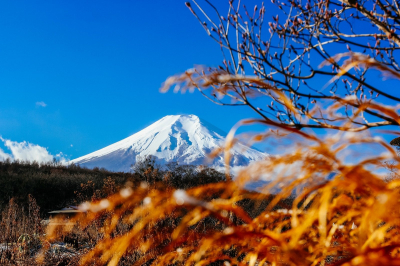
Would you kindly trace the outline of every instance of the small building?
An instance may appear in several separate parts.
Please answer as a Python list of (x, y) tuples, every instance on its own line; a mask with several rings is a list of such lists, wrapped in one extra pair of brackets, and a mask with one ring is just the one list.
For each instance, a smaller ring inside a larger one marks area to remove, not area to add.
[[(47, 225), (69, 225), (69, 219), (75, 216), (76, 214), (81, 213), (86, 213), (86, 212), (81, 210), (76, 206), (69, 206), (62, 209), (48, 212), (50, 215), (49, 219), (45, 220), (41, 222)], [(51, 221), (53, 217), (53, 215), (57, 217), (58, 218), (53, 221)]]

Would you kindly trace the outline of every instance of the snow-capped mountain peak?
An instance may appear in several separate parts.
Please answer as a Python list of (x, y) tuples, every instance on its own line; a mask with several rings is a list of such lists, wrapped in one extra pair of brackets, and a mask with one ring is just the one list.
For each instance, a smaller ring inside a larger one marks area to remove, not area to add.
[[(120, 141), (94, 152), (71, 161), (73, 163), (90, 168), (97, 167), (103, 167), (109, 170), (126, 172), (130, 171), (130, 166), (135, 163), (138, 156), (152, 155), (157, 157), (157, 162), (162, 165), (174, 161), (180, 164), (203, 165), (207, 165), (219, 168), (224, 166), (224, 161), (222, 155), (216, 158), (211, 162), (207, 162), (207, 155), (215, 149), (224, 144), (225, 137), (225, 133), (209, 123), (202, 121), (195, 115), (170, 115), (162, 118), (146, 128)], [(243, 145), (239, 144), (232, 149), (232, 160), (231, 164), (234, 166), (244, 166), (254, 161), (260, 160), (266, 157), (267, 155), (256, 150), (247, 148)]]

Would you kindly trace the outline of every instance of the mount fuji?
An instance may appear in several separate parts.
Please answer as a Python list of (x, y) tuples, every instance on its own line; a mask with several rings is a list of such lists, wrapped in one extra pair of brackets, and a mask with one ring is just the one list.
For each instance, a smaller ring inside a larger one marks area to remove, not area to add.
[[(164, 117), (146, 128), (120, 141), (94, 152), (71, 161), (71, 163), (90, 168), (97, 167), (104, 168), (111, 171), (125, 172), (129, 172), (131, 165), (135, 163), (138, 158), (148, 155), (152, 155), (156, 157), (156, 162), (161, 165), (174, 161), (179, 164), (202, 165), (207, 165), (220, 170), (224, 165), (224, 159), (222, 153), (211, 161), (207, 156), (211, 152), (224, 144), (226, 134), (214, 126), (201, 120), (196, 115), (170, 115)], [(231, 150), (231, 166), (236, 167), (245, 166), (255, 161), (261, 160), (269, 156), (257, 150), (248, 147), (238, 142)]]

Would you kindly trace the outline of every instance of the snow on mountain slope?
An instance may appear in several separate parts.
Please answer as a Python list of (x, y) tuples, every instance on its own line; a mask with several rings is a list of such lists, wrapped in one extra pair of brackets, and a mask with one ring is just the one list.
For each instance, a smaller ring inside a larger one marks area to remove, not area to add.
[[(207, 161), (207, 155), (215, 149), (223, 145), (225, 134), (215, 127), (207, 123), (202, 121), (195, 115), (169, 115), (159, 120), (148, 127), (131, 136), (97, 151), (73, 160), (70, 162), (90, 168), (97, 167), (103, 167), (109, 170), (126, 172), (130, 171), (130, 166), (135, 163), (137, 157), (140, 156), (152, 155), (157, 157), (157, 163), (162, 165), (175, 160), (178, 164), (207, 165), (219, 168), (224, 167), (224, 160), (222, 154), (216, 158), (211, 162)], [(232, 157), (231, 166), (245, 166), (252, 162), (263, 159), (268, 155), (254, 149), (248, 148), (241, 144), (237, 144), (231, 151)]]

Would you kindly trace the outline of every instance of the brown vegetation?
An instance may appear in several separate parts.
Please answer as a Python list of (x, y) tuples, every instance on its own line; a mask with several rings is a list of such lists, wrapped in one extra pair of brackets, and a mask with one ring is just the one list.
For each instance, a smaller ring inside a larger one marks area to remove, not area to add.
[[(10, 195), (15, 196), (1, 206), (0, 221), (0, 265), (78, 265), (81, 257), (85, 254), (104, 238), (103, 226), (112, 216), (113, 212), (106, 212), (99, 215), (95, 215), (95, 219), (84, 227), (75, 227), (66, 234), (59, 228), (52, 232), (55, 240), (47, 240), (44, 233), (54, 227), (71, 225), (71, 219), (74, 214), (62, 214), (49, 220), (48, 211), (63, 208), (65, 203), (80, 203), (90, 201), (94, 202), (113, 195), (123, 187), (138, 187), (141, 182), (145, 182), (154, 187), (167, 188), (171, 190), (178, 187), (187, 188), (202, 184), (219, 182), (224, 179), (224, 175), (210, 168), (171, 164), (165, 169), (158, 169), (156, 165), (150, 164), (148, 169), (140, 173), (115, 173), (97, 169), (90, 170), (76, 166), (64, 166), (52, 163), (40, 165), (36, 163), (4, 161), (0, 163), (0, 182), (11, 190), (5, 195), (1, 195), (4, 203), (6, 197)], [(120, 235), (126, 233), (130, 227), (121, 223), (116, 228), (114, 235)], [(48, 209), (44, 211), (40, 209), (35, 199), (29, 192), (36, 194), (41, 202), (45, 202)], [(54, 195), (53, 188), (65, 189), (64, 193)], [(38, 190), (46, 192), (42, 194), (38, 193), (37, 186), (44, 183), (48, 185)], [(39, 255), (44, 258), (43, 263), (36, 263)], [(126, 263), (133, 260), (124, 257)], [(142, 161), (138, 161), (137, 166), (141, 165)], [(40, 254), (42, 248), (47, 250)], [(69, 194), (72, 189), (77, 190)], [(109, 176), (101, 179), (105, 175)], [(20, 180), (19, 184), (16, 180)]]
[[(310, 134), (300, 133), (303, 140), (298, 142), (295, 149), (290, 152), (252, 166), (240, 173), (234, 183), (217, 183), (186, 190), (177, 190), (166, 187), (149, 186), (145, 183), (133, 190), (127, 188), (106, 199), (81, 206), (94, 213), (83, 217), (76, 217), (77, 226), (83, 228), (105, 214), (109, 214), (103, 222), (104, 237), (81, 259), (81, 264), (117, 265), (119, 260), (129, 257), (132, 265), (152, 264), (181, 265), (223, 263), (239, 265), (320, 265), (395, 265), (399, 263), (398, 253), (400, 249), (398, 204), (400, 200), (399, 179), (386, 182), (374, 171), (387, 159), (394, 158), (396, 170), (399, 166), (395, 150), (383, 141), (366, 135), (340, 134), (322, 139)], [(389, 153), (362, 158), (356, 164), (346, 162), (342, 155), (350, 146), (359, 145), (380, 145)], [(253, 193), (240, 189), (241, 184), (260, 177), (266, 173), (273, 175), (274, 182), (263, 188), (263, 193)], [(296, 190), (297, 194), (293, 204), (277, 210), (276, 205), (283, 199), (290, 196)], [(268, 193), (273, 186), (282, 188), (277, 197), (271, 199)], [(259, 212), (251, 215), (249, 211), (256, 209), (263, 199), (270, 203), (261, 207)], [(251, 199), (255, 204), (244, 207), (241, 202)], [(117, 227), (125, 224), (127, 231), (120, 234)], [(337, 174), (330, 182), (325, 178), (333, 172)], [(57, 228), (52, 228), (49, 232), (49, 240), (53, 240), (52, 230)], [(64, 228), (66, 234), (73, 228)]]
[[(187, 71), (183, 74), (168, 79), (165, 84), (166, 88), (173, 84), (185, 82), (183, 88), (176, 86), (177, 90), (188, 89), (196, 89), (216, 104), (232, 106), (248, 106), (265, 122), (272, 122), (297, 129), (310, 128), (326, 128), (340, 130), (361, 131), (369, 128), (400, 124), (390, 116), (364, 104), (379, 98), (386, 101), (400, 102), (400, 96), (374, 80), (374, 69), (382, 70), (386, 78), (399, 77), (398, 52), (399, 48), (400, 12), (398, 1), (376, 0), (275, 0), (252, 7), (246, 6), (246, 1), (229, 1), (228, 12), (223, 13), (207, 0), (203, 6), (194, 1), (185, 3), (209, 36), (220, 46), (224, 59), (222, 64), (216, 68), (198, 67)], [(330, 112), (325, 112), (325, 106), (340, 105), (340, 116), (330, 116)], [(339, 61), (345, 57), (349, 58), (343, 64)], [(345, 101), (346, 97), (358, 100)]]
[[(275, 139), (278, 144), (291, 143), (282, 154), (250, 166), (238, 174), (234, 181), (206, 185), (184, 190), (149, 185), (145, 183), (134, 189), (126, 188), (108, 198), (80, 206), (92, 214), (75, 218), (75, 227), (63, 228), (64, 234), (75, 228), (84, 228), (103, 215), (103, 238), (79, 261), (83, 265), (116, 265), (125, 263), (127, 257), (131, 265), (388, 265), (400, 265), (400, 213), (398, 207), (400, 200), (400, 179), (384, 180), (378, 171), (388, 160), (392, 160), (391, 167), (397, 174), (400, 166), (396, 150), (381, 139), (364, 130), (374, 127), (400, 124), (400, 117), (394, 105), (386, 106), (381, 103), (400, 102), (399, 98), (385, 88), (379, 88), (366, 81), (371, 69), (378, 69), (387, 77), (399, 78), (396, 54), (400, 44), (396, 30), (399, 26), (400, 16), (399, 2), (373, 1), (273, 1), (285, 16), (275, 16), (269, 25), (267, 40), (261, 38), (266, 6), (255, 7), (252, 12), (231, 0), (227, 17), (221, 16), (216, 8), (216, 22), (194, 1), (196, 9), (187, 3), (190, 10), (199, 20), (208, 34), (218, 42), (228, 55), (220, 68), (196, 68), (168, 79), (161, 90), (166, 91), (176, 84), (176, 90), (197, 89), (212, 101), (226, 105), (247, 105), (262, 118), (242, 121), (229, 132), (224, 154), (229, 163), (229, 149), (235, 142), (235, 131), (238, 126), (260, 122), (272, 130), (253, 136), (253, 142)], [(248, 182), (264, 179), (272, 180), (258, 193), (250, 193), (241, 188)], [(320, 136), (304, 128), (338, 129), (339, 133)], [(295, 193), (295, 198), (289, 207), (277, 210), (277, 205)], [(308, 81), (316, 76), (327, 77), (328, 88), (321, 88), (320, 83)], [(259, 107), (259, 97), (272, 100), (271, 104)], [(316, 61), (322, 66), (331, 65), (332, 71), (317, 70)], [(54, 240), (57, 227), (50, 227), (48, 239)], [(271, 197), (272, 188), (280, 190), (276, 197)], [(241, 204), (251, 199), (251, 208)], [(343, 64), (338, 63), (344, 56), (348, 58)], [(127, 231), (117, 230), (123, 224)], [(203, 23), (199, 14), (209, 21)]]
[[(168, 79), (161, 90), (166, 91), (173, 85), (183, 85), (177, 90), (196, 89), (218, 104), (247, 105), (262, 118), (242, 121), (229, 132), (224, 152), (225, 158), (229, 163), (229, 150), (235, 142), (235, 132), (238, 126), (261, 122), (271, 130), (253, 137), (251, 142), (275, 140), (275, 144), (288, 145), (282, 154), (254, 164), (241, 171), (233, 181), (213, 183), (190, 188), (171, 185), (171, 174), (160, 176), (158, 170), (153, 168), (144, 169), (142, 182), (137, 186), (128, 186), (106, 198), (84, 203), (80, 207), (85, 213), (73, 218), (68, 226), (61, 226), (55, 223), (48, 225), (46, 241), (52, 243), (77, 232), (96, 229), (95, 242), (77, 257), (81, 265), (336, 265), (400, 265), (400, 182), (398, 178), (384, 179), (379, 171), (390, 159), (392, 172), (399, 173), (400, 161), (395, 149), (365, 129), (389, 125), (400, 125), (400, 117), (393, 103), (400, 102), (399, 98), (385, 88), (379, 88), (366, 80), (371, 69), (377, 69), (387, 77), (399, 78), (396, 55), (400, 42), (396, 30), (400, 24), (400, 4), (396, 1), (333, 1), (311, 0), (306, 2), (273, 0), (284, 16), (275, 16), (269, 24), (268, 40), (262, 40), (265, 6), (255, 7), (252, 12), (230, 1), (229, 13), (225, 18), (216, 11), (217, 23), (195, 2), (197, 9), (186, 3), (190, 10), (200, 21), (207, 33), (219, 43), (229, 56), (219, 68), (196, 68)], [(248, 181), (271, 180), (258, 193), (242, 189)], [(304, 128), (320, 128), (341, 130), (323, 137)], [(38, 264), (48, 262), (46, 255), (52, 246), (44, 246)], [(326, 77), (325, 88), (309, 80), (317, 76)], [(315, 62), (322, 67), (332, 65), (332, 71), (318, 70)], [(260, 97), (273, 103), (258, 107)], [(203, 23), (198, 12), (209, 21)], [(276, 196), (272, 195), (273, 189), (279, 189)], [(286, 200), (295, 194), (293, 202)], [(224, 102), (228, 97), (235, 102)], [(345, 56), (346, 62), (338, 63)]]
[(6, 161), (0, 161), (0, 210), (4, 209), (12, 197), (19, 204), (27, 204), (29, 194), (33, 196), (36, 200), (41, 209), (41, 216), (52, 210), (62, 208), (68, 205), (75, 205), (81, 202), (75, 195), (75, 191), (80, 191), (82, 194), (81, 184), (93, 183), (92, 191), (88, 191), (85, 200), (93, 195), (95, 190), (100, 190), (103, 186), (104, 181), (109, 177), (115, 181), (117, 186), (121, 186), (128, 181), (135, 183), (140, 183), (140, 176), (130, 173), (115, 173), (102, 169), (97, 168), (93, 169), (88, 169), (73, 165), (64, 166), (58, 163), (44, 163), (13, 161), (8, 160)]

